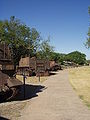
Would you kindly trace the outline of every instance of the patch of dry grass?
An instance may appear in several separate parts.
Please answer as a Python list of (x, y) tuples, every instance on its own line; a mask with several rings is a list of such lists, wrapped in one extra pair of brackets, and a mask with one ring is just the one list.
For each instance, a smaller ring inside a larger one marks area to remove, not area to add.
[(76, 91), (80, 98), (85, 102), (88, 107), (90, 107), (90, 66), (83, 66), (85, 67), (73, 68), (69, 69), (69, 77), (70, 83), (71, 83), (73, 87)]
[[(40, 77), (40, 81), (39, 82), (39, 77), (33, 76), (31, 77), (27, 77), (26, 79), (26, 83), (36, 84), (34, 83), (38, 84), (36, 83), (41, 83), (45, 81), (46, 79), (47, 81), (48, 76)], [(23, 76), (19, 75), (15, 76), (18, 77), (16, 78), (23, 82)]]

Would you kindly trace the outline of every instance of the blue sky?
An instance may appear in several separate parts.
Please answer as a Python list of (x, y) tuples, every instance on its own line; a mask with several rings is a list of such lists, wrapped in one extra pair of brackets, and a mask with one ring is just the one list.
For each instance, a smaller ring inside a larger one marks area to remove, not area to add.
[(86, 54), (87, 55), (87, 59), (90, 59), (90, 48), (89, 50), (85, 48), (84, 44), (86, 40), (87, 36), (88, 29), (89, 23), (88, 6), (90, 6), (90, 0), (0, 0), (0, 20), (8, 19), (13, 15), (17, 17), (15, 18), (18, 18), (27, 25), (31, 27), (35, 27), (40, 33), (43, 38), (46, 39), (49, 35), (51, 39), (51, 45), (55, 46), (55, 51), (62, 53), (69, 53), (77, 50)]

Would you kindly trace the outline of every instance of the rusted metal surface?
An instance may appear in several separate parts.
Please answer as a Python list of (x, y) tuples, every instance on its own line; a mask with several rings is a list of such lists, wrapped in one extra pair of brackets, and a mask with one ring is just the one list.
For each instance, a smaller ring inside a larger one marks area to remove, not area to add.
[(0, 71), (0, 72), (0, 103), (2, 101), (9, 100), (15, 97), (18, 92), (19, 88), (19, 86), (23, 85), (21, 84), (23, 83), (14, 77), (12, 78), (7, 75), (1, 72), (3, 71)]
[(57, 63), (54, 61), (50, 61), (50, 70), (53, 71), (61, 70), (61, 65)]
[(20, 85), (22, 85), (22, 82), (21, 82), (17, 79), (15, 77), (11, 77), (15, 72), (13, 63), (11, 59), (10, 51), (8, 47), (5, 43), (3, 44), (0, 43), (0, 101), (7, 99), (10, 99), (14, 97), (17, 92), (17, 87)]
[(11, 56), (10, 51), (7, 45), (8, 44), (3, 43), (5, 44), (0, 43), (0, 59), (11, 59)]
[(36, 60), (36, 76), (48, 76), (49, 74), (49, 61), (45, 60)]
[(38, 60), (36, 62), (36, 76), (44, 76), (45, 70), (45, 68), (44, 61)]
[(29, 57), (25, 57), (27, 58), (21, 58), (19, 62), (19, 67), (29, 67)]
[(3, 89), (4, 91), (4, 89), (7, 84), (7, 79), (9, 79), (8, 75), (5, 74), (0, 71), (0, 93)]
[(3, 43), (5, 44), (0, 43), (0, 70), (4, 73), (10, 76), (13, 76), (14, 72), (15, 74), (14, 65), (11, 59), (11, 56), (9, 48), (7, 45), (8, 44)]
[(37, 76), (48, 76), (49, 75), (49, 71), (54, 71), (62, 69), (61, 68), (61, 66), (54, 61), (50, 61), (42, 59), (38, 59), (34, 57), (30, 58), (28, 57), (24, 57), (26, 58), (21, 58), (20, 63), (19, 61), (19, 66), (17, 70), (17, 74), (23, 74), (24, 71), (25, 75), (30, 76), (32, 76), (34, 72), (36, 75)]
[(14, 77), (10, 78), (7, 80), (7, 82), (9, 87), (13, 87), (22, 85), (23, 83)]
[(51, 69), (54, 65), (55, 67), (55, 61), (50, 61), (50, 67)]
[(30, 69), (35, 69), (36, 62), (36, 58), (34, 57), (30, 58), (28, 57), (24, 57), (26, 58), (21, 58), (19, 62), (19, 67), (22, 68), (26, 68), (24, 67), (29, 68), (30, 66)]
[(3, 70), (14, 70), (14, 66), (12, 60), (11, 59), (11, 55), (8, 45), (4, 43), (5, 44), (0, 43), (0, 69)]
[[(19, 63), (19, 67), (17, 69), (17, 74), (23, 74), (24, 71), (25, 73), (25, 75), (32, 76), (33, 73), (35, 73), (38, 77), (39, 73), (41, 77), (42, 76), (47, 75), (45, 73), (47, 73), (47, 71), (49, 71), (50, 67), (49, 61), (48, 60), (38, 59), (34, 57), (30, 58), (28, 57), (24, 57), (26, 58), (21, 58), (20, 62)], [(48, 74), (49, 76), (49, 72), (48, 73), (47, 76)]]

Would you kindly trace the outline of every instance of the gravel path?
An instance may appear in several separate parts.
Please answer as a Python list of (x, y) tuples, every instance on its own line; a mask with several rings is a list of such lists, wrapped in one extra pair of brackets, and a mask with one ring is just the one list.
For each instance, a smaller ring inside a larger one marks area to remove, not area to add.
[(50, 78), (41, 85), (47, 86), (45, 87), (47, 88), (43, 90), (43, 92), (38, 93), (38, 97), (36, 97), (32, 98), (28, 104), (27, 104), (25, 108), (22, 112), (22, 114), (20, 118), (18, 119), (23, 120), (90, 120), (90, 111), (82, 102), (76, 94), (74, 90), (72, 88), (68, 80), (68, 75), (67, 71), (60, 71), (59, 73), (53, 76), (49, 77)]

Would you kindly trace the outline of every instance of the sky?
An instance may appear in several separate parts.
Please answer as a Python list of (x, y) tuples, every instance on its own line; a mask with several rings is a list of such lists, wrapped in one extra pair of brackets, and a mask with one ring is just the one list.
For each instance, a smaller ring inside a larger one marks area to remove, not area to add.
[(43, 39), (47, 39), (49, 35), (50, 37), (50, 44), (55, 47), (55, 51), (61, 53), (69, 53), (73, 51), (79, 51), (86, 54), (88, 60), (89, 58), (90, 60), (90, 49), (87, 49), (84, 44), (86, 42), (88, 29), (89, 25), (89, 18), (90, 20), (88, 13), (88, 6), (90, 6), (90, 0), (0, 0), (0, 20), (3, 20), (8, 19), (9, 21), (10, 16), (14, 16), (19, 19), (24, 23), (31, 28), (33, 27), (37, 29)]

